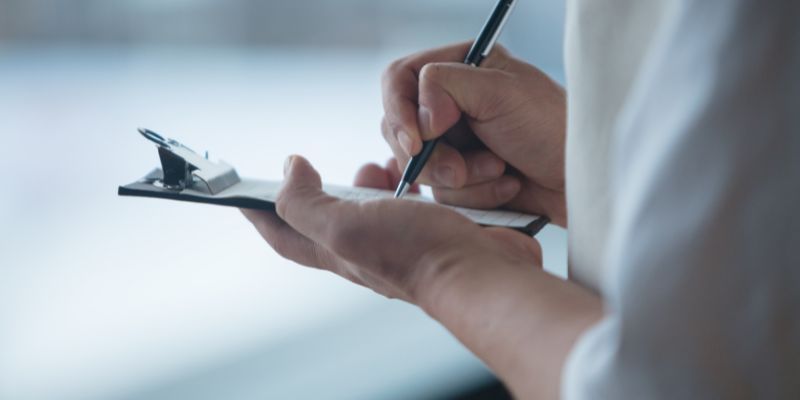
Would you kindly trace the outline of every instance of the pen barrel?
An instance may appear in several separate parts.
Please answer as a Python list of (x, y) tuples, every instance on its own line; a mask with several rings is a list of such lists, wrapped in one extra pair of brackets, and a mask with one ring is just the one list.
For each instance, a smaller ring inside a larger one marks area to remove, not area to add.
[[(517, 0), (499, 0), (485, 24), (478, 37), (473, 44), (465, 58), (464, 63), (476, 67), (488, 56), (498, 39), (503, 27), (515, 5)], [(397, 192), (396, 197), (402, 197), (404, 189), (413, 184), (422, 171), (428, 159), (433, 152), (441, 136), (439, 138), (424, 142), (421, 152), (410, 159), (405, 169)]]
[(429, 159), (441, 137), (435, 139), (423, 142), (422, 149), (420, 153), (410, 159), (403, 174), (403, 180), (410, 184), (414, 183), (424, 168), (428, 159)]
[(479, 35), (476, 39), (465, 58), (464, 63), (468, 65), (479, 66), (489, 53), (497, 41), (508, 18), (516, 3), (516, 0), (500, 0), (487, 20)]

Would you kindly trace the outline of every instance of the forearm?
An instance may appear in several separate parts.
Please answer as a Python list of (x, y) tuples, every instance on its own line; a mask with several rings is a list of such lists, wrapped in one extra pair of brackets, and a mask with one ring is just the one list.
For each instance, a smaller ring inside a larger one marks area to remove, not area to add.
[(562, 366), (573, 345), (582, 332), (602, 317), (602, 301), (595, 295), (573, 283), (564, 281), (532, 266), (507, 264), (501, 265), (489, 265), (476, 261), (473, 265), (453, 265), (425, 290), (432, 292), (422, 294), (424, 309), (453, 333), (456, 337), (485, 362), (505, 382), (517, 398), (558, 398)]

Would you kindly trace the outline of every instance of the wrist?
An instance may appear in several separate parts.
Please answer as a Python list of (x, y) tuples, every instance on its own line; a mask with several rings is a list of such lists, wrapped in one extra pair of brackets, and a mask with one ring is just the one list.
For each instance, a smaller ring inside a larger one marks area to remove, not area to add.
[(459, 279), (460, 275), (465, 274), (467, 269), (471, 269), (463, 253), (464, 248), (460, 246), (460, 251), (454, 246), (449, 246), (438, 251), (429, 252), (420, 257), (416, 267), (419, 272), (411, 294), (412, 302), (432, 316), (441, 295), (446, 288)]
[(544, 398), (557, 397), (561, 371), (571, 349), (582, 333), (602, 317), (602, 303), (598, 297), (573, 283), (567, 282), (527, 263), (513, 260), (498, 254), (472, 252), (479, 257), (461, 259), (461, 263), (441, 270), (438, 277), (421, 288), (418, 306), (453, 333), (461, 342), (482, 359), (509, 388), (518, 397)]
[(472, 239), (463, 235), (456, 235), (453, 239), (420, 256), (414, 269), (418, 272), (411, 288), (410, 295), (412, 302), (418, 306), (431, 316), (435, 314), (445, 294), (470, 276), (474, 276), (479, 263), (474, 250), (479, 247), (477, 242), (472, 246)]
[(482, 291), (481, 283), (492, 279), (492, 276), (503, 275), (532, 269), (534, 266), (512, 260), (501, 254), (494, 253), (489, 249), (484, 248), (478, 243), (472, 246), (463, 243), (459, 246), (453, 246), (445, 250), (421, 259), (420, 268), (425, 272), (416, 286), (414, 301), (422, 310), (435, 319), (441, 321), (447, 316), (451, 316), (454, 310), (460, 308), (456, 305), (464, 295), (469, 293), (476, 294)]

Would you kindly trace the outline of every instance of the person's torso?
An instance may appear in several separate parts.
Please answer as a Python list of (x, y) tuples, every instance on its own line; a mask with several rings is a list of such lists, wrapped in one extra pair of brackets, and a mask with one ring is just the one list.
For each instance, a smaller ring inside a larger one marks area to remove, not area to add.
[(566, 174), (569, 223), (569, 274), (571, 278), (599, 292), (611, 211), (611, 196), (609, 178), (610, 153), (609, 149), (618, 115), (656, 32), (664, 19), (669, 1), (613, 0), (568, 0), (565, 43), (565, 62), (568, 96), (568, 125)]

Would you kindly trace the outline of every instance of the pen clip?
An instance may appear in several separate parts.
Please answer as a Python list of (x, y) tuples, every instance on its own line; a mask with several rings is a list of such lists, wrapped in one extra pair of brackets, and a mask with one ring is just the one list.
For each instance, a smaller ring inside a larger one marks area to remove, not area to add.
[(233, 167), (223, 162), (215, 163), (210, 161), (174, 139), (166, 138), (151, 130), (140, 128), (139, 133), (147, 139), (157, 145), (160, 160), (162, 165), (163, 177), (159, 182), (165, 189), (179, 191), (190, 189), (213, 195), (219, 193), (233, 185), (240, 182), (240, 178)]

